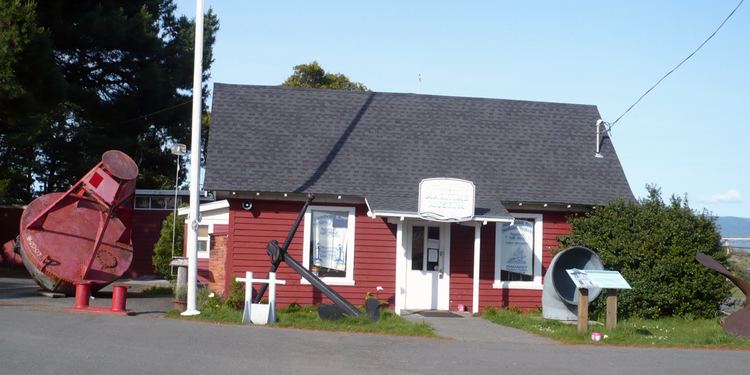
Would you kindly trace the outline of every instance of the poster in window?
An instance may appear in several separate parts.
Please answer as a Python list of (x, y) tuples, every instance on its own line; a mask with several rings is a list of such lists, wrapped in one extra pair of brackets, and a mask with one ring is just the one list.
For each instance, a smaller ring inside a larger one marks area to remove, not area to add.
[(427, 240), (428, 259), (426, 260), (429, 262), (438, 262), (438, 256), (440, 244), (439, 240), (431, 238)]
[(428, 257), (427, 261), (430, 262), (438, 262), (439, 258), (439, 249), (435, 248), (428, 248)]
[(529, 221), (521, 220), (517, 220), (511, 225), (505, 225), (502, 230), (501, 257), (501, 269), (510, 272), (528, 275), (533, 275), (532, 261), (533, 259), (533, 251), (534, 223)]
[(324, 212), (313, 212), (314, 219), (313, 222), (313, 228), (315, 239), (315, 246), (313, 260), (314, 266), (342, 271), (346, 270), (347, 227), (348, 221), (348, 217), (346, 213)]

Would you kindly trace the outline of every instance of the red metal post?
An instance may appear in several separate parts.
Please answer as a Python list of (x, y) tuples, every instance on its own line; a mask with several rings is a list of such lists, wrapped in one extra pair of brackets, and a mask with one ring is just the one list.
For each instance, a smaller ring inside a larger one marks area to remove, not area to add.
[(114, 312), (122, 312), (126, 311), (127, 290), (130, 286), (122, 285), (113, 285), (112, 300), (112, 305), (111, 310)]
[(76, 289), (75, 298), (76, 300), (74, 308), (77, 309), (89, 309), (90, 291), (90, 283), (76, 283)]

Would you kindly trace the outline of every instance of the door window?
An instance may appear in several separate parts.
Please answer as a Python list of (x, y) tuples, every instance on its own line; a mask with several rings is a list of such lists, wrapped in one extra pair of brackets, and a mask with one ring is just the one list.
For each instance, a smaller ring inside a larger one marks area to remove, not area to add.
[[(417, 271), (439, 271), (440, 265), (440, 228), (435, 226), (414, 226), (412, 229), (412, 241), (411, 245), (412, 257), (411, 269)], [(427, 237), (425, 240), (425, 232), (427, 232)]]
[(414, 226), (412, 232), (412, 262), (411, 269), (419, 271), (423, 270), (424, 250), (424, 227), (420, 227)]

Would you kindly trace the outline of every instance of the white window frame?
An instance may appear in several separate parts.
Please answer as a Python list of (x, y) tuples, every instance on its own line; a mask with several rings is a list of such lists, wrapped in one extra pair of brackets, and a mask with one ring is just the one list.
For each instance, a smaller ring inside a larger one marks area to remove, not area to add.
[(204, 225), (208, 227), (207, 232), (207, 236), (198, 236), (198, 241), (205, 240), (207, 245), (206, 247), (206, 251), (197, 251), (197, 259), (210, 259), (211, 235), (213, 232), (213, 224), (201, 224), (198, 226), (204, 226)]
[(533, 270), (534, 276), (532, 281), (500, 281), (501, 276), (502, 228), (505, 223), (496, 223), (495, 240), (495, 266), (493, 288), (500, 289), (522, 289), (541, 290), (543, 287), (542, 280), (543, 240), (543, 215), (530, 213), (510, 213), (514, 218), (521, 219), (534, 219), (534, 257), (539, 261), (535, 261)]
[[(354, 276), (354, 257), (355, 253), (354, 249), (355, 239), (355, 207), (329, 206), (309, 206), (304, 215), (303, 244), (303, 265), (305, 269), (310, 270), (310, 247), (311, 233), (312, 211), (317, 210), (327, 211), (344, 212), (348, 214), (347, 227), (348, 232), (347, 237), (346, 272), (346, 277), (320, 277), (327, 285), (355, 285)], [(307, 280), (301, 277), (301, 284), (310, 284)]]
[[(207, 239), (207, 251), (204, 252), (198, 251), (198, 259), (210, 259), (211, 235), (214, 234), (214, 224), (227, 225), (229, 222), (229, 203), (226, 199), (221, 201), (218, 201), (203, 203), (199, 206), (201, 220), (199, 225), (207, 225), (209, 228), (208, 233), (208, 237), (199, 237), (199, 239)], [(188, 220), (190, 208), (188, 207), (182, 207), (178, 209), (178, 216), (184, 217), (183, 222), (186, 227), (185, 230), (185, 236), (187, 236), (187, 226), (190, 224)]]
[[(155, 198), (165, 198), (165, 205), (168, 205), (167, 199), (174, 199), (174, 195), (136, 195), (133, 201), (133, 208), (136, 210), (166, 211), (171, 211), (175, 208), (173, 206), (169, 206), (162, 208), (151, 208), (151, 200)], [(137, 201), (140, 197), (141, 199), (145, 198), (148, 199), (148, 207), (137, 207)], [(182, 196), (177, 196), (177, 207), (179, 208), (183, 201)]]

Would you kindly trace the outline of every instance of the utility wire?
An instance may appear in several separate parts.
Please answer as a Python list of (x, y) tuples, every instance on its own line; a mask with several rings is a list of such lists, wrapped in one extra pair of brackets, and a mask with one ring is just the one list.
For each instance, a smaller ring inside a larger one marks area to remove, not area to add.
[(159, 110), (149, 113), (132, 118), (124, 121), (120, 122), (122, 124), (134, 121), (141, 119), (145, 119), (150, 116), (157, 114), (174, 109), (192, 102), (194, 100), (190, 99), (189, 100), (179, 103), (169, 107), (163, 108)]
[(711, 40), (724, 25), (733, 15), (742, 4), (743, 4), (744, 0), (740, 0), (737, 5), (721, 23), (712, 34), (711, 34), (691, 53), (678, 64), (663, 76), (643, 94), (623, 113), (613, 122), (609, 126), (606, 130), (608, 132), (634, 107), (648, 94), (662, 82), (666, 78), (670, 75), (694, 55), (710, 40)]

